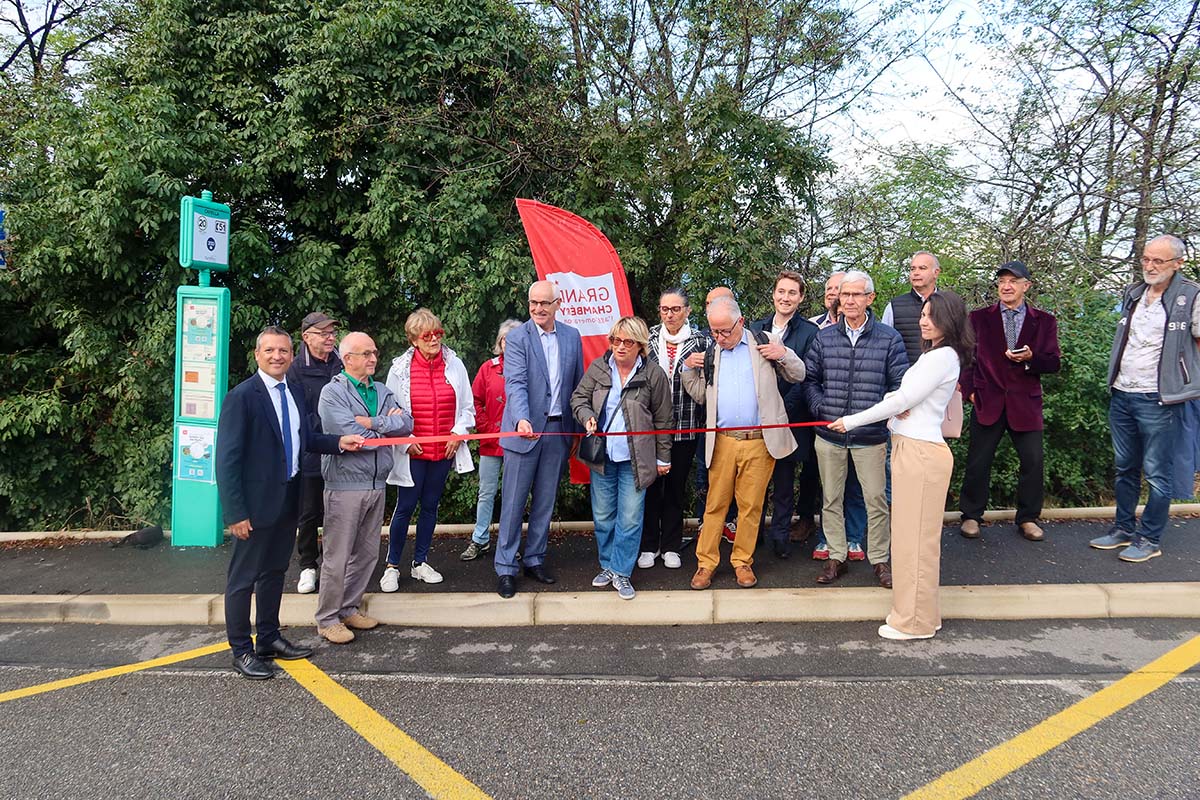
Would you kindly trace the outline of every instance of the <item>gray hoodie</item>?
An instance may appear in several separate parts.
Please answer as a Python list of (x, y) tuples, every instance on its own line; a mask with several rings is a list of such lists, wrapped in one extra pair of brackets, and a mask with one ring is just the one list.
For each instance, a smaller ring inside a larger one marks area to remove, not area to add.
[[(353, 417), (370, 415), (361, 397), (344, 373), (339, 373), (322, 389), (318, 410), (324, 432), (336, 435), (359, 434), (369, 439), (410, 435), (413, 428), (412, 416), (407, 410), (392, 416), (388, 412), (399, 407), (393, 392), (382, 381), (374, 381), (378, 399), (377, 415), (371, 418), (371, 428), (362, 427)], [(326, 489), (335, 491), (384, 489), (393, 463), (392, 446), (364, 447), (359, 451), (322, 456), (322, 474)]]

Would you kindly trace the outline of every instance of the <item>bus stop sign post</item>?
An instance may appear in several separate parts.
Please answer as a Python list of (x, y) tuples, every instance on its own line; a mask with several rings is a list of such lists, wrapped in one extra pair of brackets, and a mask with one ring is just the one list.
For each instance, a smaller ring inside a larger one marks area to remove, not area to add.
[(230, 293), (226, 287), (210, 287), (210, 271), (228, 270), (230, 207), (213, 201), (211, 191), (203, 191), (200, 198), (182, 197), (180, 204), (179, 266), (199, 270), (199, 286), (180, 286), (177, 291), (172, 488), (172, 546), (218, 546), (223, 541), (223, 526), (215, 476), (215, 451), (218, 417), (228, 384), (228, 347), (230, 332)]

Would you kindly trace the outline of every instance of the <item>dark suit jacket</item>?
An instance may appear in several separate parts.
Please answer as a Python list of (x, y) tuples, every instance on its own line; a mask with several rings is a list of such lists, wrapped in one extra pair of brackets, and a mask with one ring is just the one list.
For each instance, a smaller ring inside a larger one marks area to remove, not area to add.
[(1057, 335), (1057, 322), (1054, 316), (1027, 303), (1027, 314), (1017, 341), (1017, 349), (1028, 344), (1032, 353), (1032, 360), (1018, 364), (1003, 355), (1007, 347), (999, 303), (971, 312), (969, 319), (976, 336), (975, 362), (961, 373), (960, 382), (964, 399), (975, 394), (974, 411), (977, 420), (984, 425), (994, 425), (1004, 412), (1008, 426), (1015, 431), (1031, 431), (1044, 429), (1041, 374), (1056, 373), (1060, 368), (1061, 355)]
[[(515, 431), (517, 423), (522, 419), (528, 420), (535, 432), (540, 433), (545, 430), (551, 396), (549, 373), (536, 324), (530, 319), (507, 335), (505, 350), (505, 380), (506, 402), (502, 418), (501, 432)], [(567, 432), (576, 432), (580, 430), (570, 410), (571, 395), (582, 379), (584, 368), (581, 336), (574, 327), (556, 322), (559, 360), (559, 396), (563, 430)], [(507, 437), (500, 440), (501, 447), (512, 452), (527, 453), (538, 441), (521, 437)]]
[[(278, 419), (266, 385), (257, 373), (242, 382), (227, 394), (221, 409), (216, 440), (216, 478), (224, 521), (227, 526), (249, 518), (253, 529), (268, 528), (298, 509), (284, 509), (287, 481), (285, 471), (283, 442)], [(303, 388), (293, 380), (286, 383), (299, 411), (301, 456), (306, 452), (335, 454), (339, 452), (339, 436), (319, 433), (315, 430), (306, 406)]]
[[(802, 361), (805, 357), (808, 349), (819, 330), (817, 325), (797, 313), (790, 320), (782, 337), (784, 345), (793, 351)], [(801, 422), (812, 421), (812, 416), (803, 392), (803, 382), (793, 384), (788, 382), (780, 374), (777, 378), (780, 395), (784, 400), (789, 422)], [(801, 463), (808, 459), (813, 447), (813, 428), (799, 427), (791, 429), (797, 444), (797, 449), (789, 458)], [(750, 323), (750, 330), (770, 333), (774, 317), (773, 313), (760, 320)]]

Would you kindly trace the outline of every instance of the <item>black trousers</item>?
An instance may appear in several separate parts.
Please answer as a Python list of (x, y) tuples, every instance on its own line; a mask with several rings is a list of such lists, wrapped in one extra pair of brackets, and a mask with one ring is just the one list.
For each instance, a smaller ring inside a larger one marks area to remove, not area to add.
[(324, 484), (321, 475), (301, 477), (301, 505), (297, 531), (296, 550), (300, 569), (317, 568), (320, 549), (318, 538), (318, 529), (323, 523), (324, 510), (323, 499)]
[(269, 644), (279, 638), (279, 613), (286, 571), (294, 545), (301, 479), (294, 479), (288, 485), (283, 515), (273, 526), (253, 529), (248, 539), (235, 539), (228, 570), (224, 606), (228, 641), (235, 657), (253, 652), (250, 618), (251, 594), (256, 598), (256, 624), (259, 646)]
[(1044, 499), (1044, 462), (1043, 431), (1013, 431), (1008, 425), (1005, 412), (993, 425), (981, 425), (972, 411), (970, 435), (964, 480), (960, 494), (960, 511), (964, 520), (970, 519), (981, 521), (989, 499), (991, 470), (996, 450), (1004, 434), (1008, 433), (1019, 458), (1017, 495), (1016, 524), (1035, 520), (1041, 515)]
[(682, 546), (685, 491), (691, 467), (698, 445), (698, 439), (687, 441), (673, 441), (671, 453), (671, 471), (657, 479), (646, 491), (641, 552), (679, 552)]
[[(772, 522), (768, 531), (768, 538), (781, 542), (788, 542), (793, 508), (797, 516), (812, 519), (818, 507), (817, 499), (820, 493), (819, 472), (814, 449), (809, 447), (809, 458), (802, 461), (791, 458), (777, 460), (773, 471), (771, 507)], [(799, 479), (795, 476), (799, 470)]]

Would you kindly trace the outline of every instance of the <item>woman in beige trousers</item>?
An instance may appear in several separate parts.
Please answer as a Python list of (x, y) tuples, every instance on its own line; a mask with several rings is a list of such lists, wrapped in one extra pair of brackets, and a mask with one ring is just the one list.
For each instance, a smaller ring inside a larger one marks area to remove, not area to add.
[(881, 637), (897, 640), (930, 639), (941, 627), (939, 602), (941, 533), (945, 502), (953, 466), (953, 457), (943, 438), (942, 423), (963, 366), (969, 363), (974, 351), (974, 339), (962, 298), (952, 293), (934, 293), (924, 302), (920, 324), (924, 352), (905, 374), (899, 388), (870, 409), (831, 422), (828, 428), (839, 433), (891, 417), (889, 428), (892, 433), (892, 510), (891, 514), (893, 593), (892, 609), (878, 632)]

